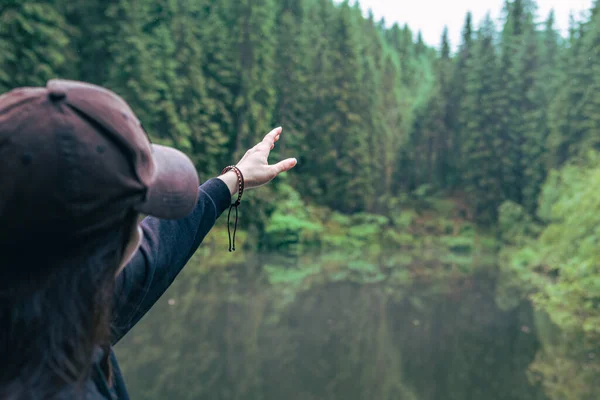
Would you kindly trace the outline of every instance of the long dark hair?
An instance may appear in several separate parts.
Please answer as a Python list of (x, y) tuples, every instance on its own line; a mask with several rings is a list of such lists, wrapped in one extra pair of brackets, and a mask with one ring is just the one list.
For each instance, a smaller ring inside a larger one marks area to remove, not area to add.
[[(121, 223), (65, 251), (53, 251), (52, 245), (29, 243), (28, 249), (1, 249), (5, 254), (0, 253), (0, 268), (3, 272), (0, 278), (0, 400), (57, 399), (69, 392), (69, 398), (77, 397), (92, 372), (94, 352), (100, 347), (109, 348), (110, 317), (115, 279), (125, 247), (135, 226), (137, 215), (132, 212)], [(40, 243), (48, 238), (40, 237)]]

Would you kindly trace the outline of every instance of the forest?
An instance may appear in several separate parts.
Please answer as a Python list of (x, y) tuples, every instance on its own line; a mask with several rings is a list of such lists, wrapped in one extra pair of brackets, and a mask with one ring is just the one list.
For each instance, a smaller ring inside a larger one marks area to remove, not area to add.
[[(419, 32), (375, 18), (357, 3), (311, 0), (2, 0), (0, 4), (0, 94), (16, 87), (44, 85), (48, 79), (59, 77), (96, 83), (117, 92), (130, 104), (154, 143), (173, 145), (192, 157), (202, 181), (217, 175), (224, 166), (231, 164), (275, 126), (283, 126), (283, 136), (271, 158), (298, 157), (298, 166), (265, 188), (247, 194), (240, 208), (240, 248), (236, 254), (226, 254), (223, 220), (194, 260), (199, 264), (217, 266), (252, 264), (244, 254), (267, 257), (268, 262), (254, 262), (273, 285), (284, 285), (280, 303), (271, 307), (281, 310), (308, 293), (317, 280), (373, 285), (394, 296), (409, 284), (467, 278), (486, 272), (497, 282), (489, 289), (500, 311), (522, 310), (523, 302), (532, 305), (539, 348), (524, 365), (530, 381), (541, 388), (540, 400), (586, 400), (600, 397), (600, 229), (600, 1), (583, 17), (571, 17), (568, 35), (558, 33), (554, 15), (538, 16), (535, 0), (506, 0), (500, 22), (489, 17), (477, 22), (466, 14), (460, 43), (450, 44), (447, 30), (436, 47), (427, 46)], [(409, 393), (387, 378), (378, 398), (434, 399), (415, 389)], [(244, 392), (221, 394), (218, 399), (271, 397), (252, 386)]]

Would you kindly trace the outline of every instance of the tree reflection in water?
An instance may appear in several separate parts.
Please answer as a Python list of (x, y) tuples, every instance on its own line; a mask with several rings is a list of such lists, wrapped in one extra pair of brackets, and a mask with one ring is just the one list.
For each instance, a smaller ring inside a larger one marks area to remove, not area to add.
[(208, 271), (189, 266), (151, 312), (117, 347), (132, 397), (148, 399), (282, 399), (291, 400), (376, 399), (439, 400), (546, 399), (539, 387), (529, 380), (527, 371), (539, 348), (530, 306), (526, 303), (507, 313), (498, 309), (494, 301), (496, 279), (492, 273), (435, 282), (418, 280), (392, 289), (383, 282), (372, 284), (345, 281), (329, 282), (321, 275), (305, 278), (312, 281), (300, 288), (290, 290), (290, 285), (272, 285), (269, 281), (259, 260), (242, 265)]

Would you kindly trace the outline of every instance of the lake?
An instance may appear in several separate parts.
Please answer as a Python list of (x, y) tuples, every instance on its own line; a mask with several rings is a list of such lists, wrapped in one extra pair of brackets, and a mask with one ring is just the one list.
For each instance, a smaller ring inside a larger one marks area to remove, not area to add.
[(285, 281), (274, 284), (267, 272), (266, 261), (257, 259), (243, 264), (211, 269), (190, 265), (146, 317), (115, 348), (133, 399), (289, 400), (377, 399), (426, 400), (528, 400), (547, 399), (529, 368), (540, 348), (531, 307), (525, 302), (507, 312), (499, 309), (495, 301), (497, 279), (492, 269), (466, 276), (438, 279), (433, 278), (413, 279), (403, 285), (391, 286), (384, 280), (371, 283), (347, 279), (324, 279), (322, 275), (307, 276), (291, 267), (291, 273), (301, 277), (302, 286)]

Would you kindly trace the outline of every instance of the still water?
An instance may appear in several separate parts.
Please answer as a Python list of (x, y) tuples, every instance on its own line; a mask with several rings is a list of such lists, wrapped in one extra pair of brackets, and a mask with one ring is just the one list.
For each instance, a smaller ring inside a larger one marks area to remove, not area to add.
[(133, 399), (290, 400), (376, 399), (425, 400), (536, 400), (547, 399), (528, 371), (540, 345), (536, 336), (531, 308), (525, 303), (509, 311), (499, 310), (494, 301), (496, 278), (490, 272), (452, 280), (415, 282), (402, 290), (390, 290), (383, 281), (373, 284), (344, 281), (331, 282), (317, 280), (300, 290), (271, 285), (260, 265), (240, 265), (224, 268), (203, 269), (189, 266), (154, 308), (116, 348)]

